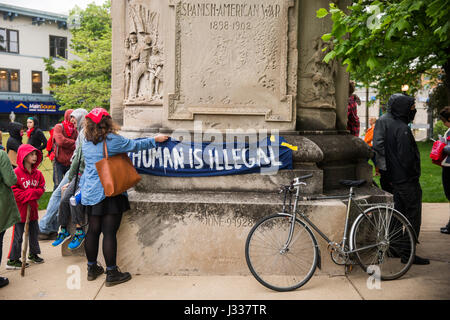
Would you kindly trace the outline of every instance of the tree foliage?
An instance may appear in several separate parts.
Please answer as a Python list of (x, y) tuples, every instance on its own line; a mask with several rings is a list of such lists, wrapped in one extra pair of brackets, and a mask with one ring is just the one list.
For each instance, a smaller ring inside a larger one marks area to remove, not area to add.
[(62, 109), (75, 108), (83, 108), (90, 110), (96, 106), (100, 106), (109, 110), (109, 105), (111, 90), (111, 47), (112, 33), (110, 13), (110, 1), (107, 1), (104, 5), (98, 6), (93, 3), (88, 5), (86, 9), (82, 11), (77, 5), (70, 13), (69, 22), (75, 26), (71, 30), (72, 37), (69, 50), (76, 56), (73, 60), (66, 60), (68, 67), (60, 67), (56, 69), (53, 65), (55, 61), (53, 58), (45, 59), (46, 69), (50, 76), (50, 90), (54, 92), (55, 98), (62, 107)]
[[(410, 86), (409, 94), (413, 94), (421, 88), (421, 75), (429, 75), (436, 84), (442, 67), (446, 74), (450, 74), (450, 19), (450, 0), (422, 0), (378, 1), (360, 0), (354, 2), (347, 9), (339, 8), (332, 2), (328, 9), (322, 8), (317, 11), (317, 17), (324, 18), (330, 15), (333, 23), (331, 32), (323, 35), (322, 39), (328, 43), (331, 50), (324, 58), (325, 62), (335, 59), (340, 59), (350, 73), (353, 79), (376, 88), (378, 92), (378, 96), (383, 104), (391, 94), (400, 91), (402, 83)], [(450, 90), (446, 84), (446, 91)]]

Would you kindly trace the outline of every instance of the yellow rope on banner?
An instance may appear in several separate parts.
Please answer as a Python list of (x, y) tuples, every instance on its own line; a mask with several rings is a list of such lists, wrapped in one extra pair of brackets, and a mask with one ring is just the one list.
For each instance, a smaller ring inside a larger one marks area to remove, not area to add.
[(294, 151), (297, 151), (298, 149), (298, 147), (296, 146), (294, 146), (285, 142), (284, 141), (281, 145), (289, 148)]
[[(296, 146), (294, 146), (285, 142), (284, 141), (281, 145), (289, 148), (294, 151), (298, 151), (298, 147)], [(275, 142), (276, 140), (274, 135), (271, 135), (270, 140), (271, 142)]]

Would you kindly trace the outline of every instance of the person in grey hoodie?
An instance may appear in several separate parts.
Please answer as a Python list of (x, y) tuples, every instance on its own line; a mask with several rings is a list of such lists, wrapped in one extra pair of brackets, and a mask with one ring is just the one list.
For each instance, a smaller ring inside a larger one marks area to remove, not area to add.
[(75, 194), (78, 188), (79, 180), (85, 168), (83, 153), (82, 155), (82, 146), (85, 141), (84, 129), (83, 126), (87, 112), (83, 109), (77, 109), (71, 115), (75, 117), (82, 116), (81, 120), (76, 123), (81, 125), (78, 128), (79, 135), (76, 141), (76, 149), (74, 155), (71, 160), (71, 166), (69, 170), (68, 183), (62, 186), (62, 197), (60, 203), (58, 214), (58, 223), (61, 228), (56, 239), (51, 245), (55, 247), (65, 242), (71, 236), (68, 227), (71, 222), (76, 225), (76, 230), (68, 247), (71, 250), (79, 248), (84, 241), (86, 235), (82, 227), (85, 217), (81, 204), (73, 205), (70, 202), (71, 197)]
[[(54, 240), (57, 238), (59, 226), (58, 221), (58, 212), (60, 204), (62, 193), (62, 187), (66, 185), (69, 181), (69, 177), (70, 169), (65, 174), (61, 182), (52, 194), (47, 207), (47, 212), (42, 218), (39, 223), (40, 231), (39, 236), (39, 240)], [(89, 113), (84, 109), (80, 108), (73, 111), (71, 115), (76, 121), (77, 131), (78, 129), (79, 134), (75, 143), (76, 148), (73, 157), (75, 155), (77, 150), (80, 146), (80, 139), (84, 139), (84, 134), (82, 130), (85, 119), (85, 116)], [(71, 162), (73, 160), (72, 156)]]

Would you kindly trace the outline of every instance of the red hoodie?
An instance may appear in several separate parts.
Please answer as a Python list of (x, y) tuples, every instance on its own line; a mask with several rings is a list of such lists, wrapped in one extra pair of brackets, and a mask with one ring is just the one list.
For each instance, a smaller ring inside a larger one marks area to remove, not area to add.
[[(18, 167), (14, 170), (17, 177), (17, 184), (12, 186), (16, 202), (20, 212), (21, 218), (21, 223), (26, 222), (27, 209), (28, 203), (31, 207), (30, 216), (30, 221), (38, 220), (38, 199), (41, 197), (45, 190), (45, 180), (41, 172), (37, 168), (42, 160), (42, 153), (31, 145), (23, 144), (18, 148), (17, 161)], [(32, 167), (31, 175), (24, 166), (24, 160), (26, 156), (36, 150), (37, 152), (37, 161)]]
[[(73, 130), (71, 136), (68, 136), (64, 127), (63, 123), (59, 123), (54, 127), (53, 136), (55, 148), (55, 157), (58, 162), (65, 166), (70, 166), (71, 162), (70, 160), (74, 152), (75, 148), (75, 142), (77, 138), (78, 134), (76, 127)], [(72, 108), (65, 111), (64, 122), (69, 122), (72, 111), (73, 112)]]

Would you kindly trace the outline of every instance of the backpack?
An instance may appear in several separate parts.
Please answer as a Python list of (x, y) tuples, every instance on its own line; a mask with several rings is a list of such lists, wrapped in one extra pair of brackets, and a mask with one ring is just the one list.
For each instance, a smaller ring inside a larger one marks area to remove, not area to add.
[(430, 153), (430, 158), (432, 159), (432, 163), (440, 166), (445, 157), (446, 157), (444, 153), (443, 154), (443, 150), (446, 145), (447, 144), (439, 140), (438, 140), (433, 143), (432, 149)]

